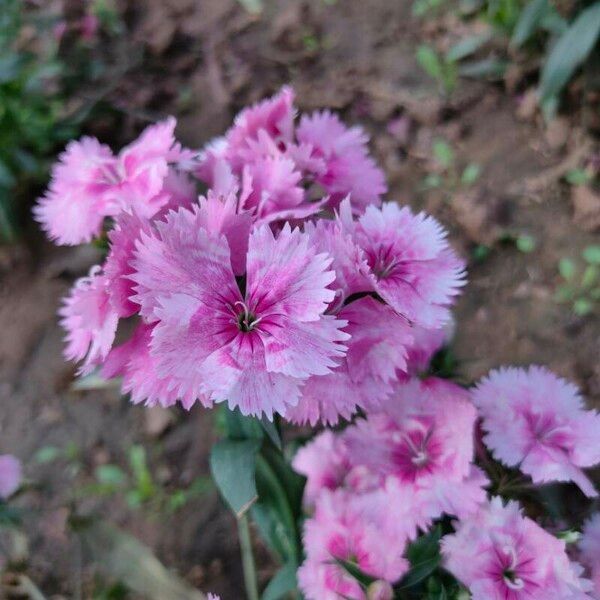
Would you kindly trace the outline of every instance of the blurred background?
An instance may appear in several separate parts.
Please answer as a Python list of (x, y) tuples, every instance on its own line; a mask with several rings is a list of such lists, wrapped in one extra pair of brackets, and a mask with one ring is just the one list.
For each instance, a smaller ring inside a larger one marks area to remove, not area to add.
[[(49, 166), (69, 139), (90, 133), (118, 150), (150, 123), (172, 113), (178, 118), (177, 138), (194, 149), (225, 131), (240, 108), (292, 84), (300, 111), (330, 107), (351, 124), (362, 123), (371, 136), (371, 149), (388, 177), (390, 199), (433, 213), (449, 228), (455, 246), (468, 261), (469, 283), (456, 311), (456, 336), (446, 359), (466, 384), (499, 364), (542, 363), (578, 383), (593, 405), (600, 406), (600, 191), (598, 176), (600, 168), (600, 2), (567, 0), (92, 0), (0, 0), (0, 453), (13, 453), (23, 462), (24, 482), (15, 498), (0, 507), (1, 598), (192, 598), (192, 587), (221, 594), (224, 600), (244, 597), (235, 520), (222, 504), (209, 478), (207, 453), (219, 430), (213, 413), (196, 408), (190, 411), (132, 406), (115, 388), (98, 381), (74, 382), (75, 367), (62, 359), (62, 334), (55, 315), (62, 296), (98, 260), (100, 249), (92, 247), (58, 248), (47, 241), (31, 218), (31, 207), (47, 183)], [(265, 581), (275, 570), (259, 539), (255, 540), (261, 576)]]

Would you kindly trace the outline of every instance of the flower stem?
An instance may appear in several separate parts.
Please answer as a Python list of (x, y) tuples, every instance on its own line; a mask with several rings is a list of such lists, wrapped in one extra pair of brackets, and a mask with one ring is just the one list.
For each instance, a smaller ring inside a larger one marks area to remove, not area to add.
[(242, 557), (243, 570), (246, 593), (249, 600), (259, 600), (259, 596), (257, 582), (255, 565), (251, 542), (249, 524), (247, 514), (243, 514), (238, 520), (238, 532)]

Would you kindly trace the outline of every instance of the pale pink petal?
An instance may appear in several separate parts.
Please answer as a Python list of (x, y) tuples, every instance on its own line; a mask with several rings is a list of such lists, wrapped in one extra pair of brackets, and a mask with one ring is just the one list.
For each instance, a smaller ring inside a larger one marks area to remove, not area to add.
[(291, 230), (287, 224), (276, 238), (267, 226), (262, 226), (254, 230), (250, 237), (247, 265), (247, 297), (249, 308), (263, 314), (283, 314), (301, 322), (318, 320), (334, 297), (334, 292), (326, 287), (334, 280), (334, 272), (327, 270), (332, 260), (326, 255), (317, 253), (308, 236), (297, 229)]
[(201, 226), (203, 218), (197, 210), (193, 212), (183, 209), (169, 214), (164, 222), (157, 222), (155, 231), (150, 234), (143, 233), (137, 243), (133, 265), (135, 272), (131, 277), (136, 283), (136, 295), (132, 300), (141, 305), (141, 315), (150, 320), (156, 320), (155, 309), (159, 306), (161, 298), (174, 294), (186, 294), (201, 301), (207, 305), (219, 304), (224, 298), (233, 303), (241, 299), (231, 267), (229, 247), (225, 238), (212, 235)]
[(110, 297), (108, 293), (106, 277), (99, 273), (99, 267), (95, 267), (90, 271), (90, 276), (81, 278), (76, 282), (69, 295), (64, 300), (64, 304), (59, 313), (62, 327), (66, 330), (66, 341), (65, 356), (68, 360), (83, 361), (80, 373), (88, 373), (105, 359), (113, 343), (115, 335), (119, 317), (110, 302)]
[(281, 316), (275, 316), (265, 319), (261, 324), (260, 330), (264, 345), (266, 366), (268, 371), (305, 379), (312, 375), (325, 375), (338, 365), (340, 359), (345, 355), (345, 347), (340, 342), (347, 341), (351, 337), (342, 330), (346, 322), (329, 315), (324, 315), (317, 321), (302, 323), (294, 321), (287, 317)]

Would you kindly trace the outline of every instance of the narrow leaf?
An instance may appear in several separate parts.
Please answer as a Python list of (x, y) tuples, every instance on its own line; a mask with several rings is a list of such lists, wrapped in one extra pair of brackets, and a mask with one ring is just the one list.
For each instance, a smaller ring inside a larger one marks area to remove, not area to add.
[(582, 65), (596, 44), (600, 31), (600, 2), (596, 2), (582, 11), (568, 29), (560, 38), (554, 47), (545, 65), (541, 75), (540, 94), (542, 102), (557, 96), (565, 85), (571, 78), (578, 67)]
[(205, 596), (168, 570), (155, 556), (149, 548), (130, 535), (105, 522), (89, 521), (71, 524), (80, 537), (85, 551), (91, 556), (93, 563), (111, 578), (122, 582), (139, 596), (151, 600), (206, 600)]
[(262, 595), (262, 600), (279, 600), (297, 588), (296, 571), (297, 567), (295, 563), (290, 562), (283, 566), (275, 575), (271, 580), (265, 589)]
[(548, 0), (531, 0), (523, 10), (515, 28), (511, 41), (511, 45), (515, 47), (520, 47), (532, 37), (535, 32), (540, 26), (542, 20), (548, 9)]
[(459, 61), (473, 54), (492, 38), (490, 31), (485, 33), (464, 38), (459, 42), (450, 48), (446, 54), (446, 60), (453, 62)]
[(225, 500), (238, 517), (242, 516), (257, 499), (257, 492), (255, 478), (256, 458), (260, 445), (260, 441), (256, 440), (235, 441), (223, 440), (213, 446), (210, 457), (210, 467), (216, 484)]

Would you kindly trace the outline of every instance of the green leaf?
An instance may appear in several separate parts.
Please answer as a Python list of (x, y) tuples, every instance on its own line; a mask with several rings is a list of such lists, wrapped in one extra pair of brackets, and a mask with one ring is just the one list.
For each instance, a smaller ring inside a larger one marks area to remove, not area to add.
[(596, 265), (600, 265), (600, 245), (590, 245), (585, 248), (582, 253), (583, 258), (590, 264)]
[(432, 47), (426, 45), (422, 45), (417, 48), (416, 57), (417, 61), (426, 73), (439, 82), (443, 77), (443, 71), (444, 71), (442, 63), (438, 55)]
[(99, 483), (115, 486), (119, 486), (125, 483), (127, 478), (125, 473), (118, 465), (110, 464), (105, 464), (97, 467), (95, 471), (95, 476)]
[(576, 290), (572, 286), (568, 285), (560, 285), (556, 290), (554, 296), (554, 300), (559, 303), (563, 303), (572, 301), (576, 294)]
[(449, 144), (443, 140), (438, 139), (433, 142), (433, 148), (432, 148), (434, 157), (441, 167), (446, 168), (450, 167), (454, 161), (454, 152)]
[(526, 234), (522, 234), (517, 237), (515, 242), (516, 248), (521, 252), (525, 253), (529, 253), (535, 250), (536, 246), (536, 241), (534, 237), (530, 235)]
[(591, 313), (594, 307), (593, 302), (586, 298), (578, 298), (573, 304), (573, 312), (578, 316), (585, 316)]
[(577, 270), (574, 260), (564, 257), (560, 259), (558, 265), (558, 269), (561, 276), (567, 281), (573, 280)]
[(445, 56), (447, 61), (453, 62), (457, 62), (473, 54), (491, 39), (491, 32), (487, 32), (482, 34), (468, 37), (463, 39), (449, 49)]
[(276, 451), (269, 452), (265, 446), (262, 453), (257, 456), (256, 465), (256, 483), (259, 496), (259, 501), (252, 506), (252, 516), (259, 528), (262, 535), (284, 563), (290, 561), (299, 562), (301, 551), (300, 537), (295, 515), (300, 514), (303, 485), (303, 479), (297, 475)]
[(145, 449), (140, 445), (133, 445), (129, 451), (129, 461), (133, 476), (137, 493), (141, 502), (145, 502), (151, 498), (156, 494), (156, 490), (151, 473), (147, 465)]
[(276, 423), (267, 419), (264, 415), (260, 420), (260, 423), (263, 429), (269, 438), (278, 449), (282, 451), (282, 442), (278, 428)]
[(542, 102), (558, 95), (573, 75), (577, 68), (582, 65), (596, 44), (600, 30), (600, 2), (596, 2), (581, 12), (577, 17), (553, 48), (542, 71), (540, 87), (540, 94)]
[(530, 39), (539, 27), (544, 16), (549, 10), (548, 0), (531, 0), (523, 10), (515, 27), (511, 41), (511, 45), (518, 48)]
[(441, 528), (438, 524), (430, 533), (422, 536), (409, 545), (407, 552), (407, 557), (410, 561), (411, 567), (409, 571), (402, 579), (399, 585), (400, 589), (405, 589), (413, 587), (420, 583), (432, 574), (441, 563), (441, 556), (439, 546), (439, 542), (441, 538)]
[(461, 64), (458, 71), (459, 75), (463, 77), (476, 79), (483, 78), (490, 78), (494, 79), (503, 77), (507, 67), (507, 62), (493, 57), (482, 59)]
[(0, 159), (0, 186), (4, 188), (10, 188), (16, 183), (16, 179), (8, 165)]
[(467, 186), (473, 185), (479, 178), (481, 171), (480, 166), (474, 163), (469, 163), (465, 168), (461, 176), (461, 184)]
[(60, 457), (61, 453), (60, 449), (54, 446), (44, 446), (37, 451), (34, 456), (34, 461), (40, 464), (46, 464), (52, 462)]
[(261, 597), (261, 600), (279, 600), (297, 588), (297, 582), (296, 575), (297, 565), (293, 561), (283, 566), (270, 581), (264, 591)]
[(572, 169), (566, 173), (565, 178), (568, 183), (572, 185), (585, 185), (591, 181), (592, 177), (585, 169)]
[(261, 444), (259, 440), (236, 441), (232, 440), (223, 440), (216, 443), (211, 450), (210, 461), (211, 472), (218, 488), (224, 498), (238, 518), (244, 514), (258, 498), (255, 478), (256, 460), (257, 454)]
[(581, 287), (586, 290), (594, 286), (598, 279), (599, 273), (598, 265), (591, 264), (586, 267), (582, 276), (581, 283)]
[(139, 597), (155, 600), (205, 600), (205, 596), (193, 588), (189, 584), (169, 570), (159, 561), (149, 548), (130, 535), (125, 533), (113, 526), (100, 521), (86, 520), (80, 518), (71, 520), (71, 526), (80, 537), (86, 555), (90, 556), (95, 567), (114, 580), (121, 581)]
[(376, 580), (376, 578), (363, 572), (355, 562), (336, 558), (334, 561), (361, 585), (365, 589)]
[(491, 248), (488, 246), (479, 244), (472, 251), (472, 257), (473, 261), (478, 262), (483, 262), (488, 258), (491, 253)]

